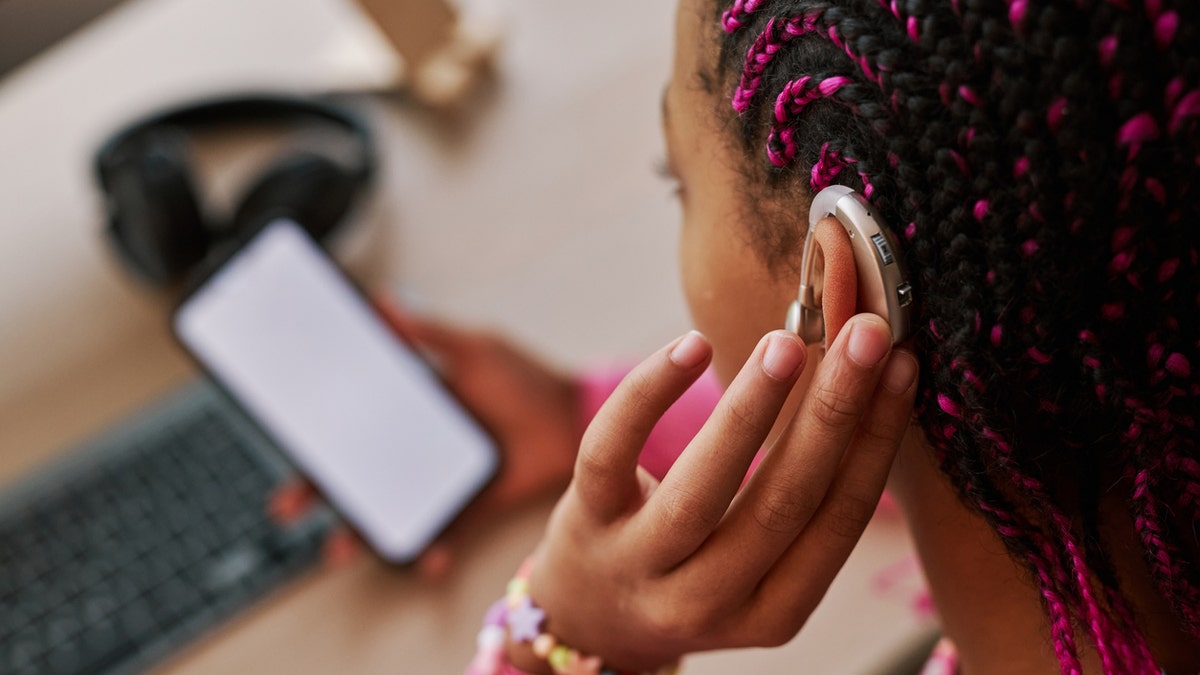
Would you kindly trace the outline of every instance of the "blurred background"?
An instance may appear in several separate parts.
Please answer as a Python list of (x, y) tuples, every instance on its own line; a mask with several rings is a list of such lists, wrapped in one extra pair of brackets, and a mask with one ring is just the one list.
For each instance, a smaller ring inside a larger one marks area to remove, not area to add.
[[(425, 80), (405, 46), (424, 0), (206, 0), (0, 0), (0, 491), (11, 487), (100, 432), (196, 379), (197, 373), (169, 336), (170, 299), (127, 273), (104, 238), (105, 213), (92, 168), (95, 151), (113, 132), (160, 108), (208, 97), (259, 91), (332, 96), (363, 116), (375, 130), (379, 167), (376, 184), (336, 242), (337, 257), (368, 287), (394, 289), (429, 313), (466, 324), (494, 327), (565, 368), (629, 361), (648, 353), (690, 327), (679, 288), (675, 250), (678, 214), (667, 185), (653, 174), (660, 156), (659, 103), (671, 60), (673, 2), (666, 0), (589, 3), (548, 0), (465, 0), (451, 8), (492, 57), (478, 78), (438, 71)], [(452, 579), (434, 587), (365, 555), (344, 569), (307, 571), (182, 651), (168, 650), (150, 660), (160, 672), (457, 673), (471, 659), (479, 618), (539, 536), (549, 503), (497, 518), (495, 526), (468, 547)], [(727, 672), (733, 663), (760, 672), (893, 673), (931, 634), (931, 621), (914, 608), (908, 545), (898, 517), (875, 523), (809, 628), (785, 650), (695, 658), (685, 673)], [(192, 148), (205, 200), (214, 211), (229, 209), (248, 180), (290, 139), (285, 134), (255, 130), (220, 135)]]

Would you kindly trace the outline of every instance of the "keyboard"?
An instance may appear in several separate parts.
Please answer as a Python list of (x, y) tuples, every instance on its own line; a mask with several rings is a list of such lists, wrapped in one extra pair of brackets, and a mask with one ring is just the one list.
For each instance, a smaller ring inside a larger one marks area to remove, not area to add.
[(186, 388), (99, 438), (61, 462), (0, 495), (0, 674), (89, 674), (101, 675), (140, 672), (314, 564), (333, 518), (325, 509), (284, 528), (268, 518), (266, 504), (271, 492), (290, 472), (269, 439), (211, 384), (201, 383)]

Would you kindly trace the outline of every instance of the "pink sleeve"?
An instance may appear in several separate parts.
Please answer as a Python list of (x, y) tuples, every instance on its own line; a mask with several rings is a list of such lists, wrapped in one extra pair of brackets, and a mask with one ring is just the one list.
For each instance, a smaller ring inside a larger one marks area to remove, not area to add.
[[(712, 372), (708, 371), (670, 408), (655, 427), (647, 441), (640, 457), (640, 465), (661, 481), (665, 474), (713, 411), (723, 391)], [(626, 374), (629, 369), (608, 369), (585, 373), (580, 378), (582, 426), (589, 424), (605, 400), (609, 397)]]

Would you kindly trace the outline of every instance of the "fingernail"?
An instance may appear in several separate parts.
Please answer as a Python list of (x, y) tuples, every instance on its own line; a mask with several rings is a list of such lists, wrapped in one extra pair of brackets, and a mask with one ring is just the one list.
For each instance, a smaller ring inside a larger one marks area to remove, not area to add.
[(896, 394), (902, 394), (910, 388), (917, 376), (918, 365), (914, 356), (906, 351), (901, 350), (894, 353), (888, 363), (882, 376), (882, 383), (885, 389)]
[(339, 530), (330, 535), (324, 545), (323, 557), (327, 568), (341, 568), (354, 560), (357, 555), (358, 547), (357, 541), (351, 533), (343, 530)]
[(452, 559), (450, 551), (443, 545), (434, 545), (419, 559), (418, 564), (421, 574), (427, 581), (441, 581), (447, 577), (451, 569)]
[(697, 331), (692, 330), (683, 337), (672, 349), (669, 354), (669, 358), (677, 365), (685, 369), (694, 367), (700, 364), (708, 355), (708, 343), (702, 334)]
[(863, 367), (873, 367), (879, 363), (888, 352), (890, 348), (890, 337), (887, 331), (881, 329), (876, 322), (859, 319), (853, 323), (849, 337), (848, 352), (851, 359)]
[(774, 379), (783, 381), (793, 378), (802, 366), (806, 355), (804, 344), (797, 338), (778, 334), (772, 334), (768, 336), (766, 349), (762, 359), (762, 366), (766, 373)]

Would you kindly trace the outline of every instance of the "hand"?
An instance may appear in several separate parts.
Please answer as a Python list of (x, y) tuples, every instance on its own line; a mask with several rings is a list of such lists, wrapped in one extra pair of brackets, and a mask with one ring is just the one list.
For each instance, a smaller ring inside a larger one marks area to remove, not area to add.
[[(434, 363), (448, 387), (494, 437), (502, 454), (500, 473), (454, 525), (428, 549), (416, 565), (429, 578), (444, 576), (453, 560), (452, 551), (458, 541), (472, 533), (482, 515), (508, 509), (552, 491), (560, 491), (568, 484), (581, 436), (579, 393), (572, 378), (549, 368), (520, 351), (505, 340), (488, 333), (461, 329), (405, 313), (384, 297), (376, 297), (376, 306), (396, 331), (424, 352)], [(281, 522), (291, 520), (311, 506), (316, 496), (311, 486), (301, 480), (283, 487), (271, 500), (270, 510)], [(346, 532), (335, 533), (326, 548), (326, 560), (335, 564), (350, 559), (361, 544)]]
[[(805, 366), (806, 348), (796, 336), (779, 330), (764, 337), (711, 416), (660, 484), (636, 466), (639, 450), (657, 420), (706, 368), (712, 353), (704, 338), (684, 336), (648, 359), (628, 375), (586, 430), (570, 487), (557, 506), (536, 556), (530, 593), (548, 615), (546, 630), (583, 653), (601, 656), (608, 666), (638, 671), (660, 667), (689, 652), (719, 648), (778, 645), (792, 638), (815, 608), (869, 521), (911, 414), (917, 373), (916, 358), (902, 349), (890, 354), (891, 338), (885, 321), (865, 314), (848, 323), (817, 368), (808, 393), (751, 478), (738, 490), (750, 465)], [(514, 665), (537, 672), (547, 667), (523, 645), (508, 646)]]
[(559, 492), (569, 483), (582, 433), (579, 391), (573, 378), (548, 367), (494, 334), (457, 328), (402, 312), (386, 298), (376, 298), (377, 306), (398, 333), (411, 341), (432, 360), (449, 388), (475, 416), (496, 440), (502, 453), (502, 464), (499, 475), (474, 504), (479, 510), (509, 508), (552, 491)]

